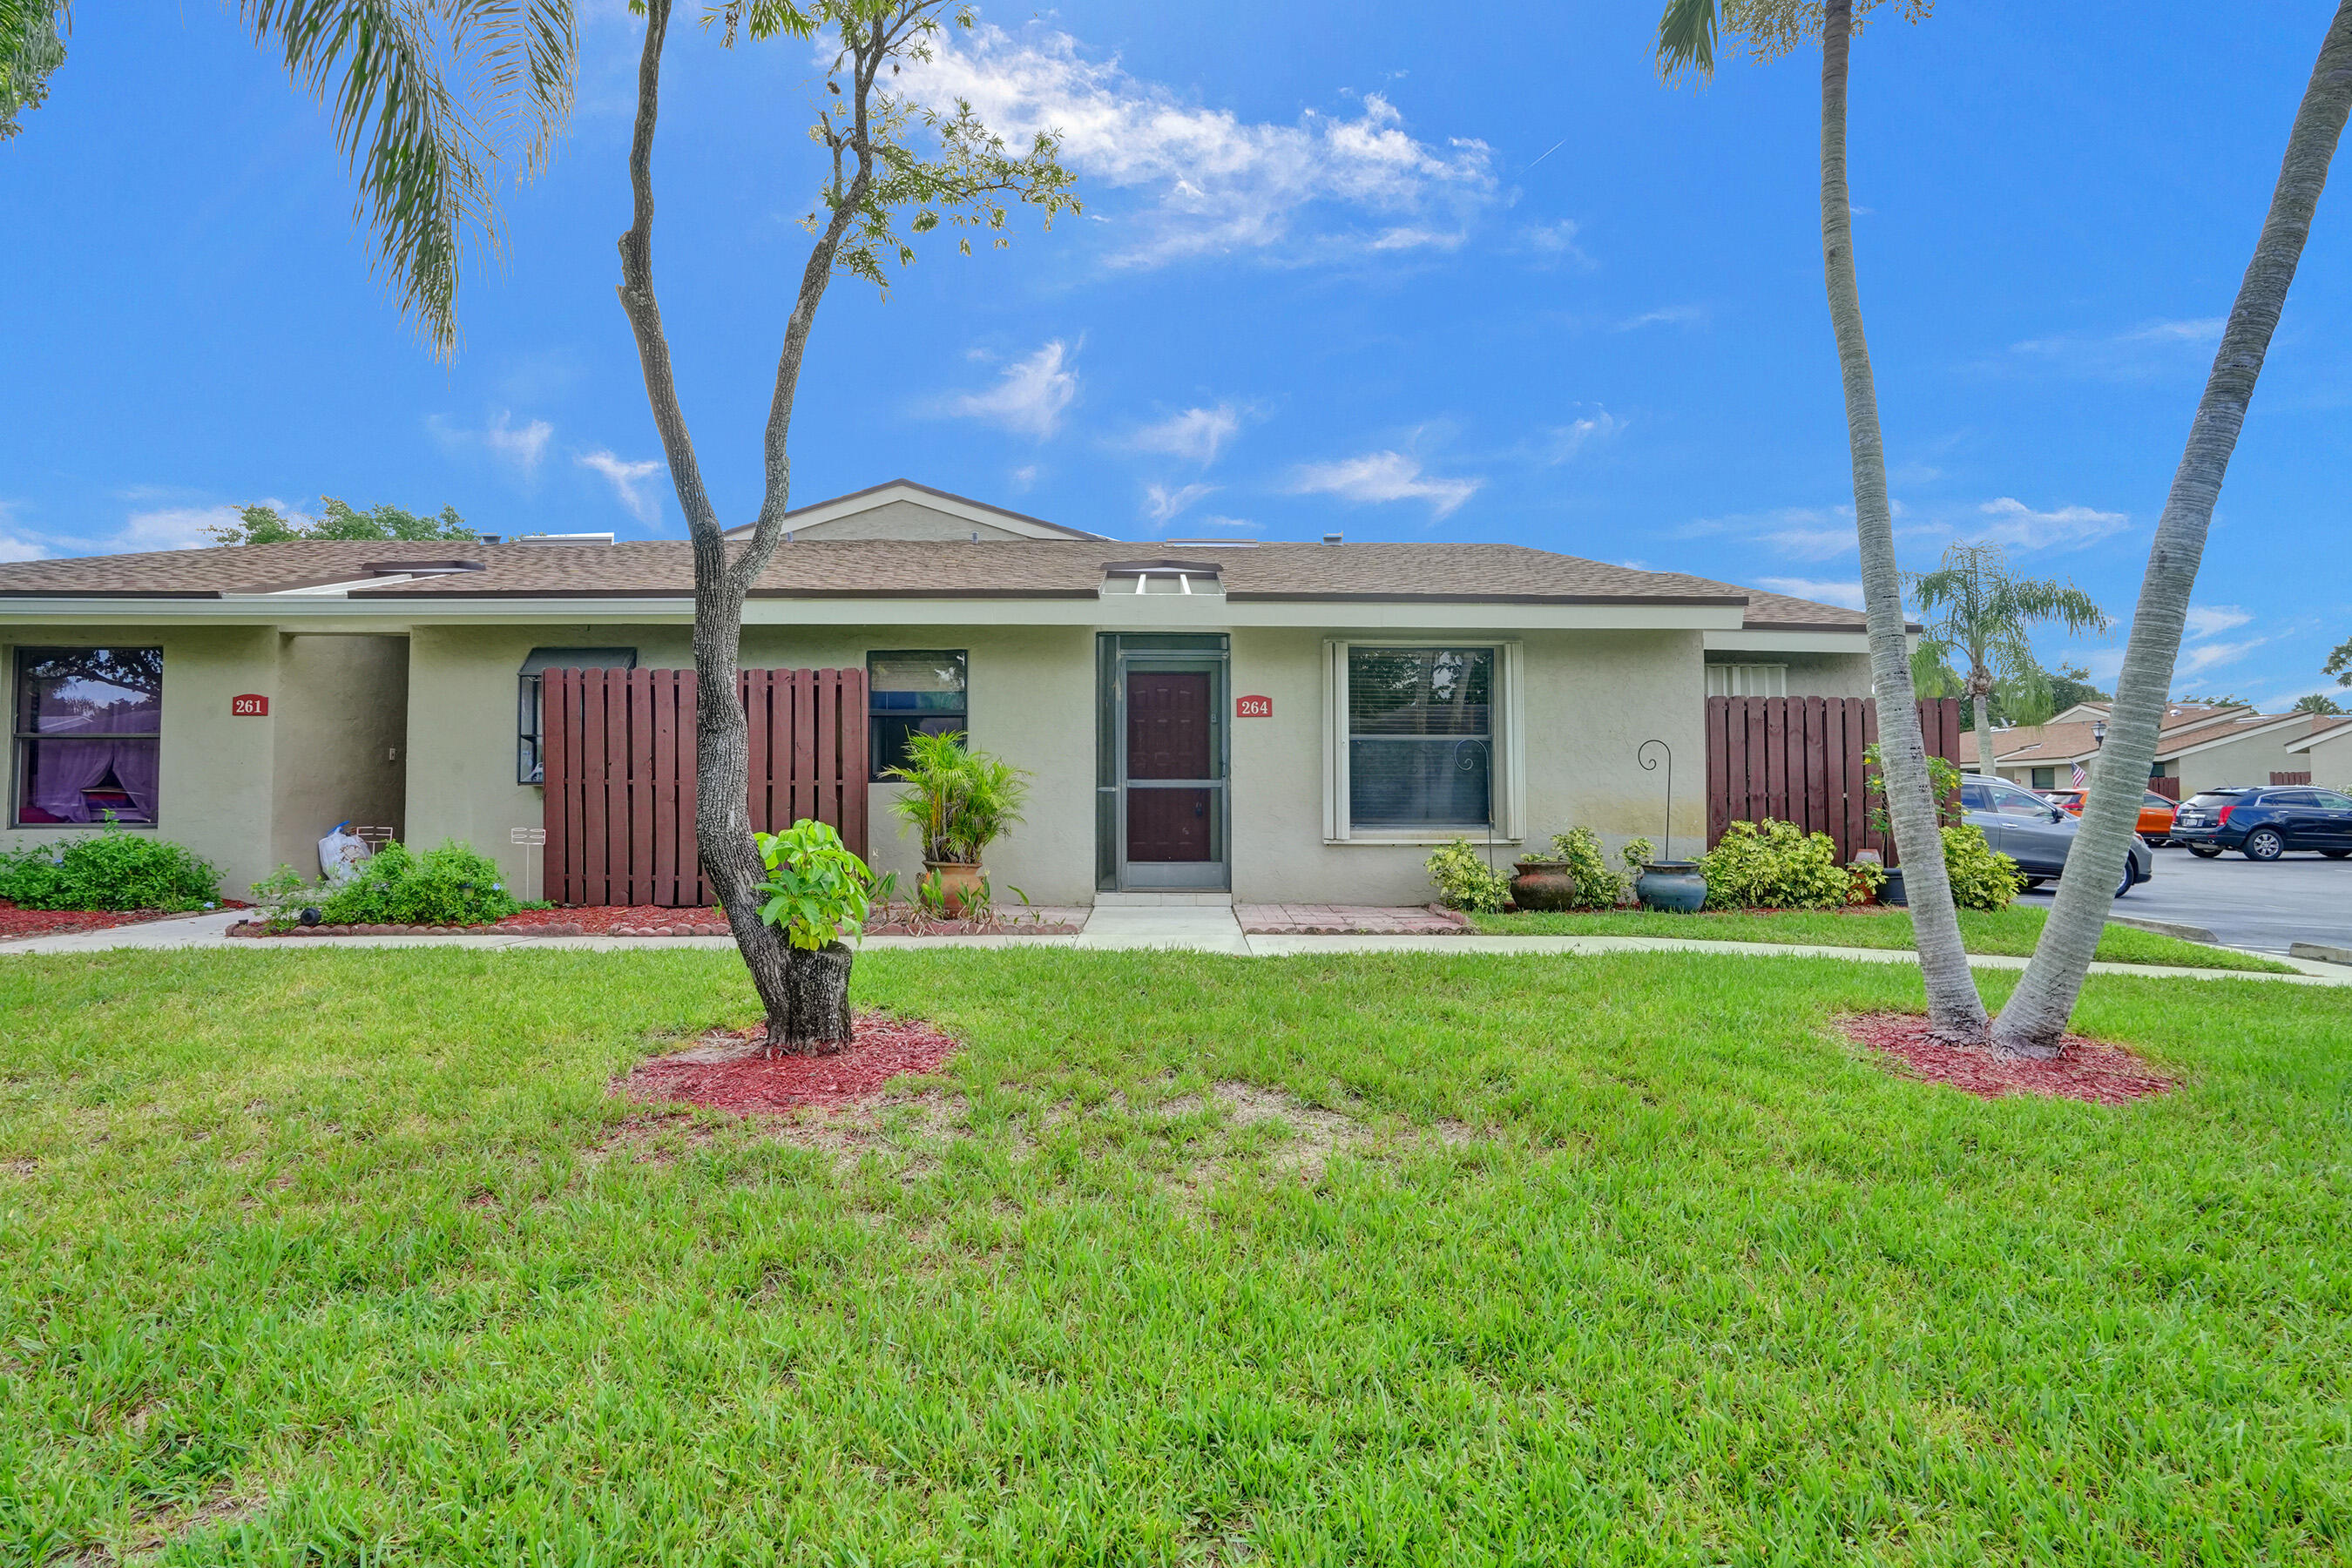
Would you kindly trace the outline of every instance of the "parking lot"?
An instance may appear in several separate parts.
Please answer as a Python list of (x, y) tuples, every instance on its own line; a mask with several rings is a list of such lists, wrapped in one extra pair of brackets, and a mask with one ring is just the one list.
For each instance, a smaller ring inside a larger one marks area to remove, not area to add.
[[(2116, 916), (2168, 921), (2205, 928), (2224, 944), (2284, 954), (2297, 940), (2352, 948), (2352, 860), (2331, 861), (2311, 853), (2292, 853), (2271, 864), (2251, 861), (2233, 852), (2204, 861), (2178, 847), (2155, 851), (2155, 877), (2116, 902)], [(2047, 909), (2054, 892), (2054, 885), (2021, 896), (2021, 904)]]

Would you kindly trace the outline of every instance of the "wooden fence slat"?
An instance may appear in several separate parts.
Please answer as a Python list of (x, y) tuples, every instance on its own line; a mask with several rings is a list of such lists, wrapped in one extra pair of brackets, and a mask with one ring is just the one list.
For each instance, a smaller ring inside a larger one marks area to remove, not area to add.
[(838, 747), (841, 685), (838, 669), (824, 668), (813, 672), (817, 721), (814, 727), (815, 755), (814, 773), (817, 797), (813, 816), (839, 830), (842, 825)]
[(840, 723), (842, 734), (838, 762), (843, 799), (840, 830), (845, 842), (862, 858), (866, 854), (868, 791), (866, 727), (868, 704), (864, 667), (851, 666), (843, 668), (843, 690)]
[(712, 900), (700, 862), (695, 825), (698, 803), (699, 673), (692, 668), (678, 671), (680, 696), (680, 762), (678, 851), (682, 892), (680, 907), (707, 908)]
[(574, 895), (570, 879), (574, 862), (568, 853), (570, 782), (575, 772), (558, 761), (571, 742), (572, 731), (570, 684), (565, 671), (546, 671), (541, 677), (542, 742), (541, 752), (543, 788), (545, 840), (540, 898), (559, 903), (572, 903)]
[(773, 740), (772, 727), (782, 720), (772, 702), (775, 672), (766, 669), (746, 669), (739, 672), (738, 695), (745, 710), (748, 731), (750, 820), (756, 831), (777, 831), (772, 802)]
[(817, 816), (816, 763), (814, 734), (817, 721), (816, 678), (814, 671), (798, 670), (791, 672), (790, 696), (793, 727), (790, 757), (791, 795), (789, 806), (790, 821)]

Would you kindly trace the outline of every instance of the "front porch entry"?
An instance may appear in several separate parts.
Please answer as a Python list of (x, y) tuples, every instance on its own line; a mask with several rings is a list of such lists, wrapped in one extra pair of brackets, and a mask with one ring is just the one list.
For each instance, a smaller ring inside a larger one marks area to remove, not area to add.
[(1230, 888), (1230, 802), (1226, 723), (1228, 640), (1223, 634), (1101, 634), (1098, 639), (1097, 890), (1223, 891)]

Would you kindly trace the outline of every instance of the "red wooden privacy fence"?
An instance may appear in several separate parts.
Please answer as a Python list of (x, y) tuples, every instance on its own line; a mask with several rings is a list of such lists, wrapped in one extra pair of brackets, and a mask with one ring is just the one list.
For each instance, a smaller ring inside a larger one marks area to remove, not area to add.
[[(1709, 846), (1717, 843), (1732, 821), (1785, 820), (1832, 837), (1843, 861), (1864, 848), (1876, 849), (1890, 865), (1896, 860), (1890, 837), (1869, 830), (1864, 750), (1876, 741), (1874, 705), (1868, 698), (1738, 698), (1709, 697), (1706, 706)], [(1927, 751), (1957, 762), (1959, 721), (1958, 699), (1921, 700), (1918, 708)]]
[[(545, 672), (545, 896), (557, 904), (706, 907), (710, 901), (698, 860), (696, 831), (695, 724), (698, 677), (693, 669), (551, 669)], [(866, 854), (866, 701), (863, 669), (743, 669), (738, 686), (750, 726), (750, 816), (753, 828), (772, 833), (804, 816), (834, 825), (853, 852)]]
[(2148, 789), (2178, 804), (2180, 798), (2180, 779), (2176, 775), (2152, 777), (2147, 782)]

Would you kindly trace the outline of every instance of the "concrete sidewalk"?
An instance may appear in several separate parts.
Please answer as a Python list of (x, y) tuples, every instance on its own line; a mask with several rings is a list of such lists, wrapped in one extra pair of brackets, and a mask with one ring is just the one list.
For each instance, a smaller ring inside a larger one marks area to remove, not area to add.
[[(1913, 964), (1911, 950), (1732, 942), (1663, 937), (1459, 935), (1244, 935), (1230, 907), (1173, 906), (1161, 908), (1097, 907), (1076, 936), (874, 937), (863, 943), (865, 950), (1048, 947), (1100, 950), (1177, 950), (1255, 957), (1347, 953), (1533, 956), (1593, 956), (1633, 952), (1758, 958), (1828, 958), (1857, 963)], [(662, 951), (675, 948), (730, 949), (730, 938), (545, 937), (510, 931), (478, 935), (348, 936), (289, 939), (228, 939), (224, 932), (240, 915), (224, 911), (77, 933), (0, 942), (0, 954), (85, 952), (115, 950), (214, 949), (260, 952), (305, 951), (317, 948), (404, 948), (453, 946), (491, 951)], [(2293, 974), (2101, 963), (2091, 965), (2092, 973), (2209, 980), (2244, 979), (2307, 985), (2352, 986), (2352, 967), (2265, 955), (2296, 969)], [(1971, 955), (1972, 968), (2021, 970), (2028, 961), (2021, 956)]]

